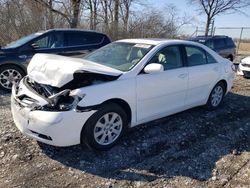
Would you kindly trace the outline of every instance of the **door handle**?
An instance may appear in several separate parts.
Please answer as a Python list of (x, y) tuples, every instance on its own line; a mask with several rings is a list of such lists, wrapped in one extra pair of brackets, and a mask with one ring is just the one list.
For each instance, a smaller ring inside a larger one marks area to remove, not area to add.
[(26, 59), (27, 57), (27, 55), (19, 55), (18, 57), (22, 59)]
[(183, 79), (187, 77), (187, 73), (182, 73), (184, 74), (180, 74), (178, 77)]

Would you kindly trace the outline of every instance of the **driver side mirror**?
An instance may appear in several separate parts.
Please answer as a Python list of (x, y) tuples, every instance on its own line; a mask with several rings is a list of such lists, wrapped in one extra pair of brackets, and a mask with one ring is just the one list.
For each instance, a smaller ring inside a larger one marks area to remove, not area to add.
[(144, 72), (149, 74), (153, 74), (163, 72), (164, 70), (164, 68), (162, 64), (156, 63), (150, 63), (152, 64), (148, 64), (144, 69)]

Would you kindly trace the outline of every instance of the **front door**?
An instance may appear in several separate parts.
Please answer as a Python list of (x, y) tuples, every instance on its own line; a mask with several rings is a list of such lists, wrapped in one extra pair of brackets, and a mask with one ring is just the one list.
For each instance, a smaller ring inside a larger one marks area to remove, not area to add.
[(182, 110), (184, 106), (187, 88), (188, 79), (188, 75), (187, 68), (183, 66), (182, 56), (179, 46), (167, 46), (154, 55), (154, 57), (147, 63), (159, 63), (163, 65), (164, 71), (159, 73), (151, 74), (142, 73), (138, 75), (136, 79), (137, 85), (137, 122), (142, 122), (154, 119), (178, 112)]

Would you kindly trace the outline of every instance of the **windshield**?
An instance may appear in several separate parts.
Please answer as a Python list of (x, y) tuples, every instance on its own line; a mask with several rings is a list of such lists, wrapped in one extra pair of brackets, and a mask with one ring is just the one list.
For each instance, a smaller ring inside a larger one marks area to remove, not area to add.
[(26, 43), (40, 35), (44, 33), (35, 33), (30, 35), (29, 35), (21, 38), (6, 45), (4, 48), (15, 48), (20, 46)]
[(121, 71), (128, 71), (132, 69), (154, 46), (153, 45), (143, 44), (132, 43), (118, 42), (114, 42), (104, 47), (99, 49), (88, 55), (84, 57), (84, 59), (113, 68), (117, 69)]

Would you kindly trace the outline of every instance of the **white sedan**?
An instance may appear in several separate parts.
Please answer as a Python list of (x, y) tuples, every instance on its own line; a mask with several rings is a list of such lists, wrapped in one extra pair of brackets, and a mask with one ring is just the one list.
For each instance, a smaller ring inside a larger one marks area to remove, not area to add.
[(241, 60), (241, 62), (238, 67), (237, 72), (237, 74), (242, 76), (247, 77), (249, 78), (250, 76), (250, 56), (248, 57), (247, 57)]
[(88, 55), (83, 59), (72, 58), (55, 55), (41, 54), (35, 55), (28, 66), (28, 75), (12, 88), (11, 106), (13, 118), (16, 125), (22, 133), (42, 142), (57, 146), (67, 146), (79, 144), (85, 144), (95, 149), (104, 150), (111, 148), (121, 137), (127, 128), (131, 127), (166, 116), (197, 106), (206, 105), (213, 110), (221, 104), (224, 96), (231, 90), (234, 78), (234, 65), (228, 60), (221, 57), (204, 45), (188, 41), (153, 39), (128, 39), (114, 42)]

